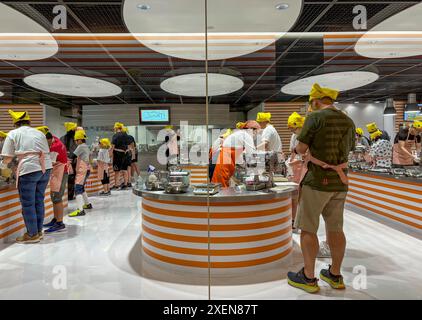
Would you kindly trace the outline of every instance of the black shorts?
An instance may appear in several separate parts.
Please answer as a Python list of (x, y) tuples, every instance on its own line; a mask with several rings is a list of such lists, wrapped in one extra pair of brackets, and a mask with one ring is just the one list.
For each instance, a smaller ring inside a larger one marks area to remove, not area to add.
[(138, 152), (136, 152), (135, 157), (132, 161), (131, 159), (131, 163), (137, 163), (138, 161)]
[(108, 175), (107, 171), (104, 171), (104, 175), (102, 180), (101, 181), (102, 185), (105, 185), (110, 183), (110, 179)]
[(130, 161), (128, 161), (128, 153), (119, 152), (117, 151), (113, 151), (113, 170), (116, 171), (126, 171), (127, 169), (130, 165)]

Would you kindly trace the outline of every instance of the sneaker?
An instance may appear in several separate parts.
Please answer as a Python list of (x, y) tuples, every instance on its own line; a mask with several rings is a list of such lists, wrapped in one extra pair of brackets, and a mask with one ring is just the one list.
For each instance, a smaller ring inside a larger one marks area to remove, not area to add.
[(130, 184), (129, 182), (127, 185), (128, 188), (131, 188), (132, 186), (131, 182)]
[(44, 228), (49, 228), (53, 226), (55, 224), (56, 224), (57, 221), (56, 218), (54, 218), (48, 223), (43, 225)]
[(44, 239), (44, 233), (45, 232), (41, 231), (39, 232), (38, 233), (39, 236), (41, 241), (42, 240)]
[(127, 186), (123, 185), (122, 185), (119, 190), (123, 191), (127, 189)]
[(311, 279), (306, 278), (305, 274), (304, 273), (304, 268), (302, 268), (299, 272), (295, 273), (296, 272), (288, 272), (287, 279), (288, 277), (288, 284), (296, 288), (302, 289), (303, 290), (309, 293), (315, 293), (319, 291), (320, 289), (318, 285), (318, 280), (317, 278)]
[(28, 233), (25, 233), (24, 235), (17, 238), (16, 237), (16, 242), (19, 243), (26, 244), (37, 243), (41, 241), (39, 234), (37, 234), (31, 237)]
[(106, 192), (102, 191), (101, 193), (100, 191), (98, 195), (101, 196), (105, 196), (108, 194)]
[(107, 191), (109, 192), (105, 193), (105, 196), (111, 196), (111, 191)]
[(320, 278), (327, 283), (334, 289), (342, 290), (346, 288), (343, 280), (343, 276), (339, 275), (334, 275), (330, 272), (331, 266), (330, 264), (328, 269), (322, 269), (320, 272)]
[(45, 231), (46, 234), (50, 234), (58, 232), (62, 232), (66, 231), (66, 227), (64, 223), (57, 223)]
[(331, 252), (327, 242), (326, 241), (322, 241), (320, 244), (320, 248), (318, 253), (317, 258), (331, 258)]
[(85, 210), (86, 209), (93, 209), (93, 208), (92, 204), (86, 204), (88, 205), (83, 205), (83, 209)]
[(83, 209), (82, 211), (78, 209), (69, 214), (69, 217), (84, 216), (86, 215), (85, 211)]

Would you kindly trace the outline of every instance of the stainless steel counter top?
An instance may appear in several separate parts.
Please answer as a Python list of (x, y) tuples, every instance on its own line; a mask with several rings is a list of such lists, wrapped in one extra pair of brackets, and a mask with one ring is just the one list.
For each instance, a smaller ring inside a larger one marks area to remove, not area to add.
[(402, 175), (394, 175), (387, 173), (382, 173), (369, 171), (353, 170), (349, 169), (349, 170), (350, 173), (354, 173), (368, 175), (377, 176), (385, 178), (396, 179), (396, 180), (406, 182), (406, 181), (415, 183), (419, 183), (422, 184), (422, 179), (420, 178), (415, 178), (409, 177)]
[[(274, 192), (270, 190), (252, 191), (237, 191), (233, 188), (229, 188), (223, 189), (217, 194), (209, 196), (210, 202), (227, 202), (232, 201), (234, 202), (243, 201), (266, 200), (286, 197), (297, 189), (294, 187), (289, 187), (288, 189), (281, 191)], [(187, 193), (179, 194), (168, 194), (163, 191), (159, 191), (137, 190), (133, 187), (133, 193), (138, 196), (142, 197), (144, 195), (148, 197), (160, 200), (187, 201), (191, 202), (193, 201), (205, 203), (207, 199), (207, 195), (194, 195), (191, 188)]]

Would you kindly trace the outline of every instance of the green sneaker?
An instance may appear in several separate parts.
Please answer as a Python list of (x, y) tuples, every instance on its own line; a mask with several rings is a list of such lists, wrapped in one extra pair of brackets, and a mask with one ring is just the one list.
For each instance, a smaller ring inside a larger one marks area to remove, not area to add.
[(346, 288), (343, 278), (341, 275), (338, 276), (331, 274), (330, 269), (331, 269), (331, 265), (330, 264), (328, 269), (322, 269), (320, 272), (320, 278), (331, 286), (333, 289), (342, 290)]
[(314, 278), (315, 279), (307, 279), (305, 276), (304, 272), (304, 268), (302, 268), (299, 272), (295, 273), (296, 272), (289, 272), (287, 276), (288, 280), (288, 284), (296, 288), (302, 289), (303, 290), (309, 293), (315, 293), (317, 292), (321, 289), (318, 285), (318, 279)]
[(86, 214), (84, 210), (82, 210), (82, 211), (78, 209), (74, 211), (69, 214), (69, 218), (70, 217), (85, 216)]
[(88, 205), (83, 205), (83, 209), (93, 209), (93, 208), (92, 204), (86, 204)]

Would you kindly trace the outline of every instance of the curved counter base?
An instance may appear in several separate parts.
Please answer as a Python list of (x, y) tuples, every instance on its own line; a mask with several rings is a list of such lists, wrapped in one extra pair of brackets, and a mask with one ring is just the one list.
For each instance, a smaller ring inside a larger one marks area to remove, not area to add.
[[(288, 258), (292, 250), (291, 221), (291, 199), (290, 192), (279, 194), (275, 193), (253, 192), (244, 193), (240, 196), (210, 196), (210, 206), (208, 210), (206, 197), (200, 197), (188, 194), (178, 196), (172, 195), (167, 195), (162, 192), (142, 192), (142, 225), (143, 229), (142, 240), (143, 251), (149, 258), (166, 265), (172, 265), (182, 267), (208, 269), (233, 269), (255, 267), (281, 261)], [(208, 228), (208, 217), (210, 224)]]

